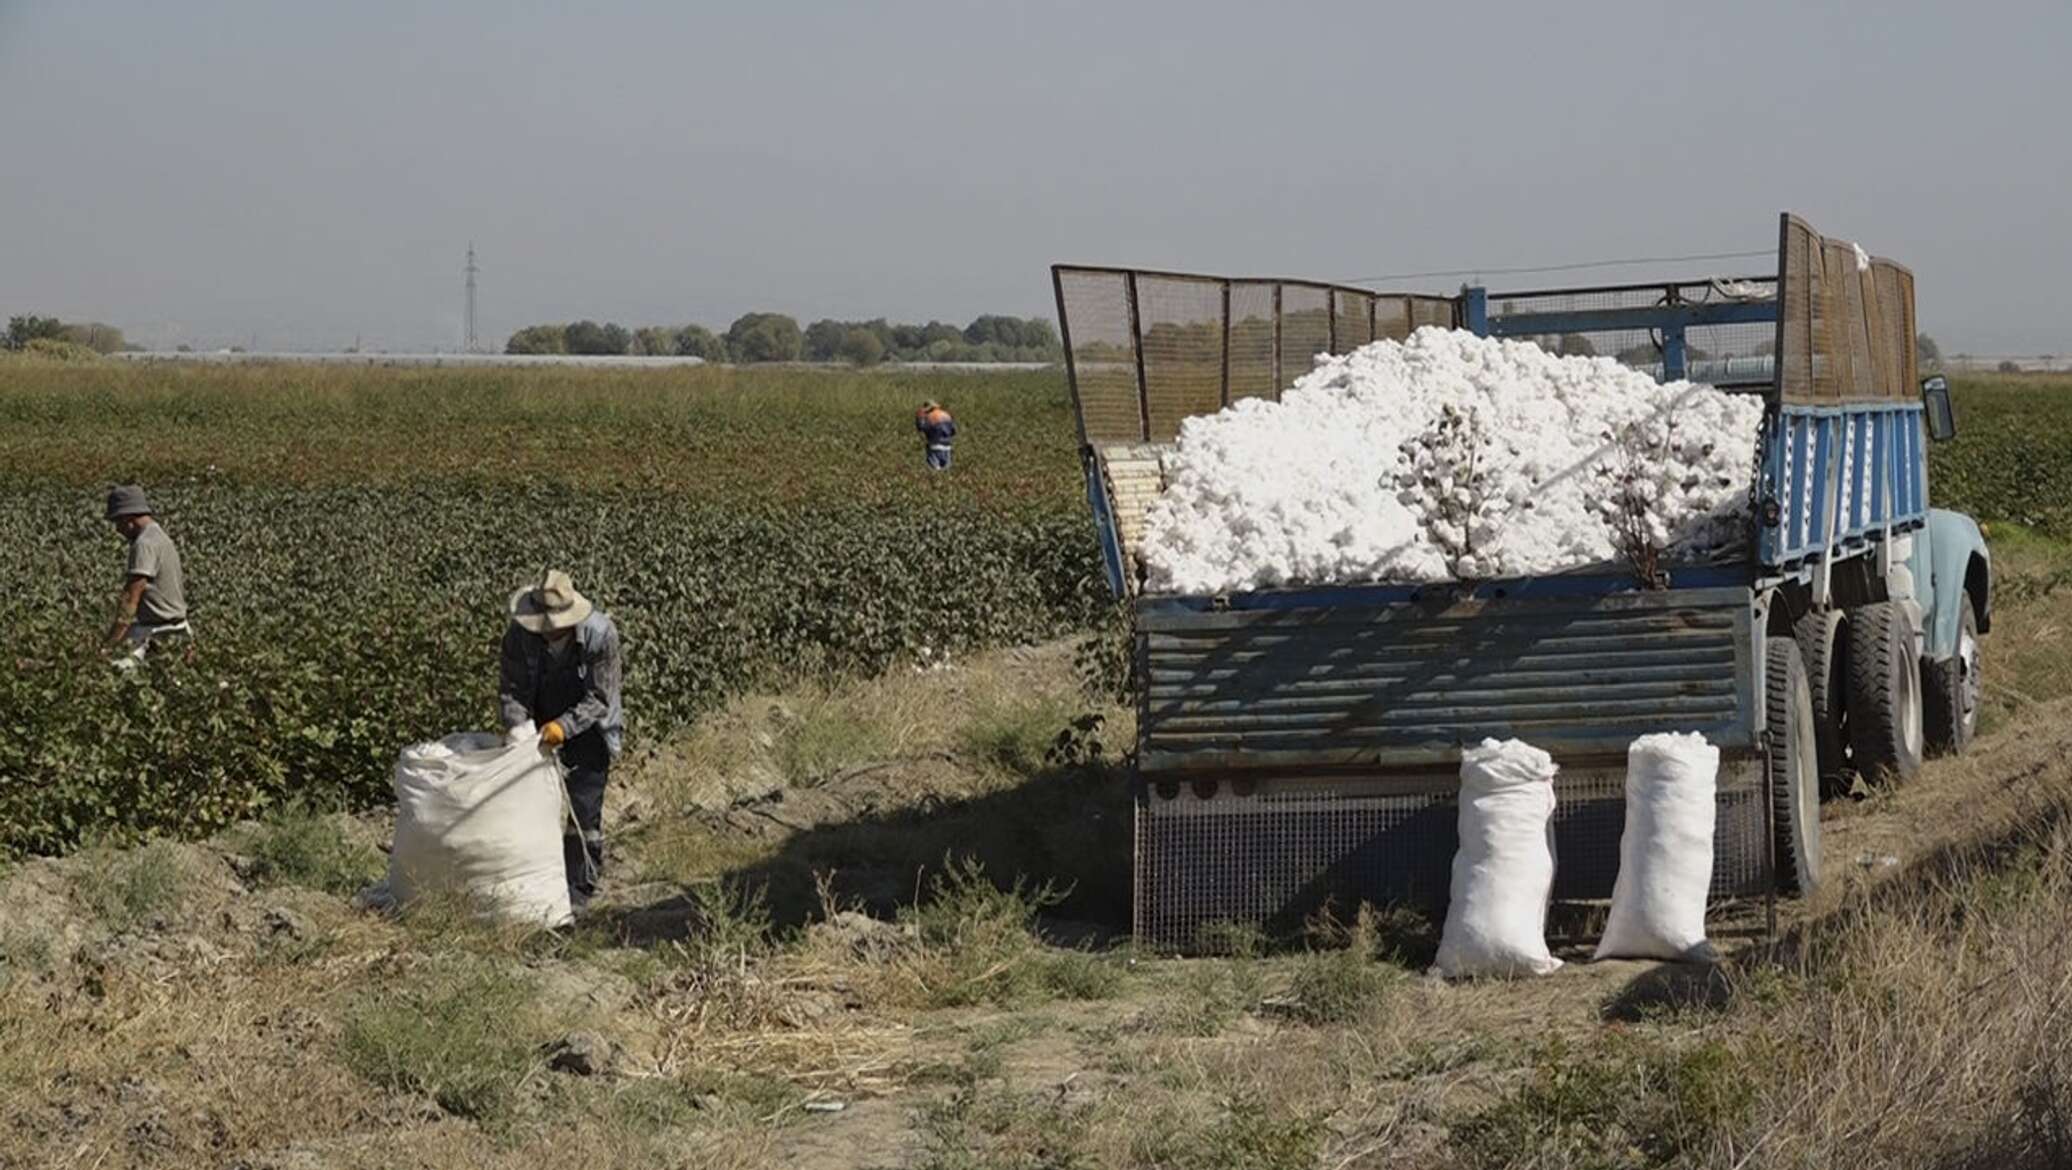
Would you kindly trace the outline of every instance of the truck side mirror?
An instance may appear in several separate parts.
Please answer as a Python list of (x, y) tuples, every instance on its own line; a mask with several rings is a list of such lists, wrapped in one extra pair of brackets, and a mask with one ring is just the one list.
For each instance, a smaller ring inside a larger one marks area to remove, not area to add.
[(1923, 380), (1921, 387), (1928, 433), (1933, 441), (1945, 441), (1955, 437), (1956, 425), (1947, 382), (1943, 376), (1935, 375)]

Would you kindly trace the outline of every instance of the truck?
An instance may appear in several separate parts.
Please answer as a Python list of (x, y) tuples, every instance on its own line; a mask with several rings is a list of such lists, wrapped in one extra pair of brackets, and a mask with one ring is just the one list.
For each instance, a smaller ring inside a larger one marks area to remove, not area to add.
[[(1179, 952), (1202, 948), (1231, 926), (1290, 931), (1323, 906), (1444, 903), (1455, 844), (1460, 751), (1486, 737), (1520, 737), (1555, 756), (1557, 901), (1608, 899), (1618, 868), (1626, 748), (1639, 735), (1699, 731), (1721, 750), (1711, 894), (1715, 908), (1813, 891), (1829, 867), (1821, 842), (1821, 805), (1861, 782), (1905, 781), (1929, 753), (1962, 751), (1976, 731), (1981, 695), (1980, 638), (1992, 628), (1992, 565), (1979, 525), (1961, 513), (1930, 507), (1925, 442), (1951, 439), (1957, 423), (1944, 379), (1919, 376), (1912, 272), (1781, 214), (1775, 270), (1757, 275), (1509, 291), (1467, 285), (1450, 295), (1389, 293), (1312, 281), (1057, 264), (1051, 269), (1089, 500), (1108, 585), (1130, 610), (1137, 724), (1133, 757), (1133, 928), (1140, 945)], [(1528, 578), (1417, 584), (1319, 582), (1206, 597), (1148, 591), (1138, 552), (1181, 423), (1250, 396), (1276, 398), (1322, 354), (1340, 354), (1426, 326), (1536, 342), (1559, 352), (1613, 356), (1664, 381), (1695, 380), (1760, 398), (1744, 556), (1644, 573), (1617, 563)]]

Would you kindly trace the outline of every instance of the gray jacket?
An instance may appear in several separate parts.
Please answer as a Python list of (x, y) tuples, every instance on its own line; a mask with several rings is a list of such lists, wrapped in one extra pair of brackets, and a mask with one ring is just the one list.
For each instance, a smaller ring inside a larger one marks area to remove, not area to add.
[[(623, 663), (619, 638), (612, 621), (602, 610), (595, 610), (576, 630), (578, 669), (586, 685), (583, 699), (560, 716), (571, 740), (595, 727), (601, 727), (609, 750), (616, 756), (622, 748), (624, 720), (621, 699)], [(551, 663), (545, 639), (511, 622), (503, 637), (500, 656), (500, 703), (502, 720), (507, 729), (533, 718), (531, 703)]]

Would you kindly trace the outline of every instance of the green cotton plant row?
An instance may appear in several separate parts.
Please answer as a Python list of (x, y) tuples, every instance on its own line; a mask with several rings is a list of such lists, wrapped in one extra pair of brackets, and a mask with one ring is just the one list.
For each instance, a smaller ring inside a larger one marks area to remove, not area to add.
[(2004, 377), (1971, 375), (1954, 378), (1953, 395), (1959, 431), (1954, 441), (1929, 445), (1930, 499), (1934, 506), (1963, 510), (1986, 522), (2014, 522), (2057, 539), (2072, 539), (2072, 376), (2060, 374)]
[(742, 689), (803, 674), (875, 672), (914, 656), (1059, 635), (1089, 626), (1104, 602), (1090, 525), (1082, 510), (1048, 500), (1017, 509), (944, 501), (734, 506), (625, 488), (580, 489), (459, 482), (278, 488), (199, 480), (157, 488), (166, 526), (182, 547), (197, 638), (191, 651), (160, 657), (126, 676), (92, 652), (119, 583), (122, 545), (100, 518), (98, 491), (37, 481), (0, 482), (10, 506), (0, 517), (0, 555), (12, 670), (0, 677), (0, 852), (58, 852), (96, 834), (205, 833), (285, 798), (357, 807), (387, 800), (390, 767), (401, 746), (453, 731), (494, 726), (495, 649), (508, 596), (550, 565), (564, 568), (619, 623), (627, 648), (626, 703), (632, 747), (650, 746)]

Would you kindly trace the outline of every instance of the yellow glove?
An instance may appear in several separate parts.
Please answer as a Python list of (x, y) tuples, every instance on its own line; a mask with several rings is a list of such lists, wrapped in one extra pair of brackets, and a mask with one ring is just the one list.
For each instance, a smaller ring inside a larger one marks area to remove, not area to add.
[(540, 738), (543, 746), (551, 748), (558, 746), (565, 742), (567, 738), (565, 726), (561, 720), (557, 719), (547, 723), (542, 730)]

